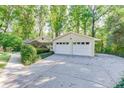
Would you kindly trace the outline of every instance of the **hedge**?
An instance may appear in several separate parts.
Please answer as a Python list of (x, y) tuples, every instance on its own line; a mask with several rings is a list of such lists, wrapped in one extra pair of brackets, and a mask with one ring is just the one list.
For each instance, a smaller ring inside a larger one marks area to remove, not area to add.
[(55, 53), (52, 51), (49, 52), (40, 54), (41, 58), (43, 59)]
[(34, 47), (30, 45), (23, 45), (21, 49), (21, 62), (25, 65), (29, 65), (35, 62), (37, 57), (37, 52), (35, 48), (36, 47)]
[(45, 53), (51, 51), (47, 48), (36, 48), (37, 52), (37, 54)]

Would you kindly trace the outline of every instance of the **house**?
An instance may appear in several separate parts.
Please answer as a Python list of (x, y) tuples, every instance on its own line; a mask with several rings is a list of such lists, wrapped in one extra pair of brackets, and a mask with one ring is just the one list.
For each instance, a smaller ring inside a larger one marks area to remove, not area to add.
[(52, 49), (52, 39), (46, 36), (42, 36), (37, 38), (33, 41), (36, 41), (37, 43), (36, 47), (37, 46), (38, 46), (39, 43), (39, 47), (44, 47), (45, 49), (45, 47), (50, 49), (51, 51)]
[(59, 36), (53, 40), (53, 50), (55, 54), (63, 54), (74, 55), (89, 56), (94, 56), (95, 54), (95, 41), (96, 41), (100, 40), (86, 35), (80, 35), (76, 33), (71, 32), (60, 36)]
[(34, 40), (28, 39), (26, 39), (26, 41), (25, 39), (23, 43), (25, 44), (29, 44)]
[(25, 40), (24, 43), (26, 44), (30, 44), (38, 48), (47, 48), (51, 49), (52, 47), (52, 39), (46, 36), (41, 36), (37, 38), (32, 40), (30, 39)]
[(52, 43), (52, 39), (46, 36), (42, 36), (37, 38), (34, 40), (42, 43)]

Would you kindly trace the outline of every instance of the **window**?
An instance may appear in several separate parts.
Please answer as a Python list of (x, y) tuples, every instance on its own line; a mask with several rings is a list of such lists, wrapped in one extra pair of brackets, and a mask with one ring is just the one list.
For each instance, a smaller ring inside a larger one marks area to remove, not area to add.
[(73, 42), (74, 46), (76, 43), (77, 42)]
[(65, 44), (65, 42), (62, 43)]
[(58, 42), (55, 44), (60, 44)]
[(89, 45), (91, 43), (87, 42), (86, 41), (86, 45)]
[(77, 42), (77, 44), (80, 44), (80, 42)]
[(66, 42), (67, 46), (69, 43), (70, 42)]
[(80, 43), (83, 45), (86, 43), (82, 42)]
[(59, 43), (62, 44), (62, 42)]

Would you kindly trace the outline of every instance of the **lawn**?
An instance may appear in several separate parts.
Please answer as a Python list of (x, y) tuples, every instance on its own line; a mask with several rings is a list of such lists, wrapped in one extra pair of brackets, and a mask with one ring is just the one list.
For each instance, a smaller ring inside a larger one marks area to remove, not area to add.
[(0, 52), (0, 68), (4, 68), (8, 61), (10, 57), (10, 54), (6, 52), (2, 52), (1, 54)]

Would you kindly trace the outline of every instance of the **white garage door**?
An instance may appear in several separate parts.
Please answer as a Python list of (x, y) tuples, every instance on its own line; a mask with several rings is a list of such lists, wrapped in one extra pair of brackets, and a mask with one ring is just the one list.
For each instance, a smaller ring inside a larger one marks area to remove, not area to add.
[(72, 54), (71, 45), (69, 42), (56, 42), (55, 51), (56, 54)]
[(92, 49), (90, 43), (91, 42), (73, 42), (73, 55), (86, 55), (87, 56), (91, 55), (92, 51)]

